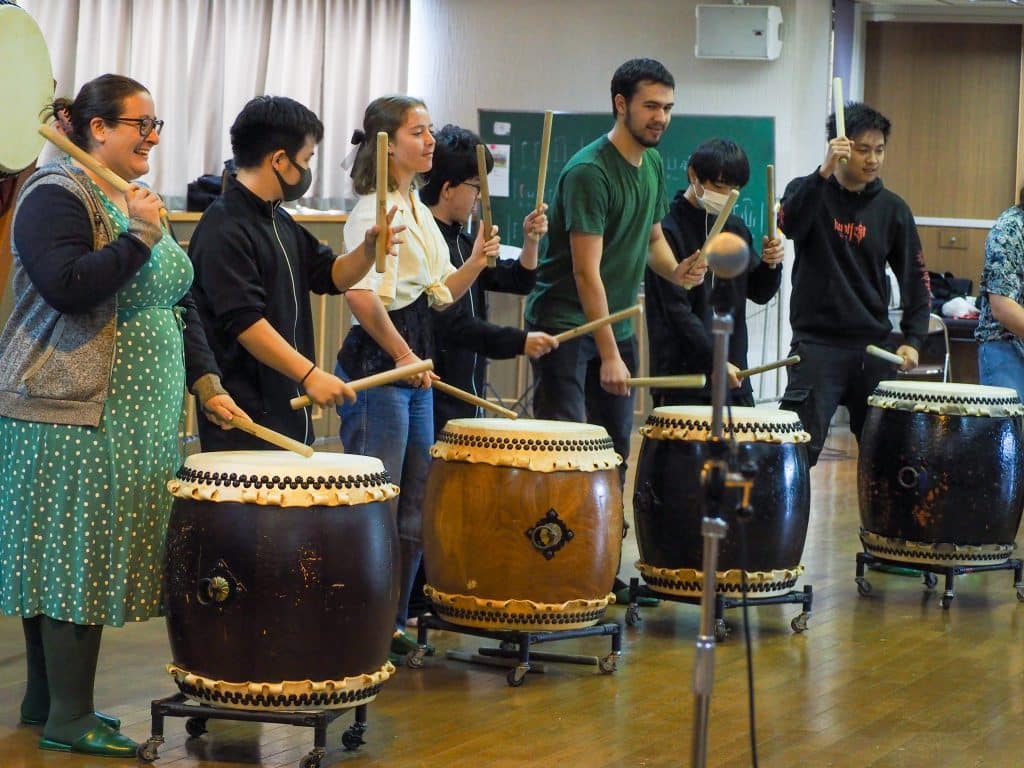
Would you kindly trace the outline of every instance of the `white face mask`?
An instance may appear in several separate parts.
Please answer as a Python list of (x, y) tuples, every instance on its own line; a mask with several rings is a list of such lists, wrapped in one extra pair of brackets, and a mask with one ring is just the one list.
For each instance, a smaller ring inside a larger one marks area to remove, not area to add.
[(702, 208), (710, 213), (717, 215), (723, 210), (730, 196), (704, 187), (704, 195), (698, 194), (696, 186), (694, 186), (694, 193), (698, 203)]

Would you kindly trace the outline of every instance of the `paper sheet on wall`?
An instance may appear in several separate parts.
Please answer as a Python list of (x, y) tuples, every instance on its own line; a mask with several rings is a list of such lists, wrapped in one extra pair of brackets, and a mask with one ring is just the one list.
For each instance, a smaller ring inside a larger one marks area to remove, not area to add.
[(488, 176), (488, 183), (490, 197), (510, 197), (510, 154), (511, 144), (487, 144), (494, 160), (494, 165)]

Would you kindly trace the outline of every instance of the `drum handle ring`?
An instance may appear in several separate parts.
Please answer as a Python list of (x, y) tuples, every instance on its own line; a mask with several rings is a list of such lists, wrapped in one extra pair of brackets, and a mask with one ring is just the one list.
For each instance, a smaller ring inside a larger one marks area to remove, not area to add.
[(903, 466), (897, 473), (897, 482), (904, 488), (909, 490), (916, 489), (919, 483), (920, 472), (916, 468), (909, 466)]
[(223, 560), (219, 560), (207, 577), (198, 579), (196, 597), (199, 603), (203, 605), (215, 604), (223, 605), (231, 601), (239, 593), (245, 591), (245, 587), (234, 575)]

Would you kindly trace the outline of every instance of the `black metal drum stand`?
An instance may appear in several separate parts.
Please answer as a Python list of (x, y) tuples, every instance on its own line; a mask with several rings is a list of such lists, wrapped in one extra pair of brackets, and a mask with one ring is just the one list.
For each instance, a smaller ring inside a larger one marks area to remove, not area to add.
[[(484, 629), (450, 623), (428, 611), (419, 617), (417, 640), (418, 648), (410, 651), (406, 658), (407, 665), (412, 668), (422, 668), (424, 658), (428, 655), (427, 637), (430, 629), (466, 634), (499, 641), (499, 648), (479, 648), (479, 656), (500, 659), (517, 659), (518, 663), (507, 673), (507, 683), (513, 687), (521, 686), (531, 668), (531, 660), (586, 665), (596, 665), (602, 673), (611, 674), (617, 669), (618, 659), (621, 655), (621, 626), (616, 622), (604, 622), (585, 628), (544, 631), (529, 631)], [(531, 652), (531, 646), (547, 642), (573, 638), (611, 635), (611, 652), (600, 658), (591, 656), (540, 652)]]
[(158, 759), (158, 746), (164, 742), (164, 717), (187, 717), (185, 728), (190, 737), (198, 737), (206, 733), (206, 722), (210, 719), (221, 719), (248, 722), (259, 722), (310, 727), (314, 729), (314, 748), (300, 759), (298, 768), (319, 768), (327, 750), (327, 728), (334, 720), (353, 709), (355, 713), (355, 721), (342, 735), (342, 746), (347, 750), (355, 750), (365, 743), (363, 737), (367, 727), (367, 704), (341, 709), (327, 709), (299, 712), (286, 711), (233, 709), (188, 702), (184, 694), (179, 693), (172, 696), (151, 701), (152, 729), (150, 738), (138, 747), (138, 756), (141, 761), (149, 763)]
[[(795, 633), (803, 633), (807, 628), (812, 609), (813, 590), (811, 585), (804, 585), (800, 591), (795, 589), (783, 594), (760, 598), (734, 598), (717, 592), (715, 598), (715, 615), (714, 636), (718, 642), (724, 641), (731, 631), (724, 619), (724, 610), (736, 607), (759, 607), (767, 605), (790, 604), (799, 604), (803, 606), (802, 612), (792, 619), (790, 626)], [(627, 626), (634, 626), (641, 622), (639, 611), (639, 597), (649, 597), (676, 602), (699, 605), (702, 599), (698, 596), (677, 596), (651, 590), (647, 585), (640, 584), (638, 576), (630, 579), (629, 601), (625, 619)]]

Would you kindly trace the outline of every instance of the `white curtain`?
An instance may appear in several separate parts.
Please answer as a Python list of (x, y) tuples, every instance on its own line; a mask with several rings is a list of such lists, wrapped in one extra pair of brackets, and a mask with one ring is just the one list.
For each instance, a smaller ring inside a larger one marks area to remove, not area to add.
[(59, 95), (73, 97), (82, 84), (105, 72), (123, 73), (140, 81), (152, 92), (159, 116), (167, 122), (158, 148), (153, 154), (147, 180), (174, 209), (184, 207), (187, 183), (202, 174), (218, 174), (231, 154), (229, 126), (249, 98), (266, 93), (293, 97), (317, 113), (325, 124), (325, 137), (314, 158), (314, 185), (305, 203), (318, 207), (346, 208), (351, 200), (348, 172), (341, 169), (353, 129), (361, 125), (363, 110), (372, 97), (406, 90), (409, 40), (409, 0), (80, 0), (19, 0), (19, 4), (38, 21), (48, 45)]

